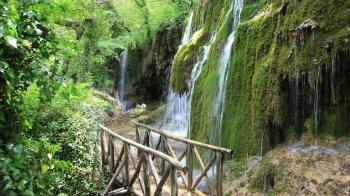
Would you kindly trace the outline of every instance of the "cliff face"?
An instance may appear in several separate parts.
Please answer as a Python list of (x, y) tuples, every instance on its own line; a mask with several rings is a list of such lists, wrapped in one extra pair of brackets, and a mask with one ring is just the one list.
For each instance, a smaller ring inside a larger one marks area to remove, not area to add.
[[(307, 140), (322, 139), (328, 136), (349, 136), (350, 130), (350, 87), (350, 55), (348, 51), (350, 47), (350, 2), (345, 0), (334, 1), (318, 0), (254, 0), (245, 1), (230, 58), (227, 79), (226, 92), (222, 125), (220, 132), (220, 145), (234, 149), (235, 153), (239, 156), (258, 153), (269, 150), (281, 143), (286, 143), (293, 140), (303, 139)], [(230, 12), (231, 0), (221, 0), (217, 1), (204, 0), (193, 2), (194, 20), (192, 27), (193, 33), (201, 29), (201, 39), (195, 43), (191, 41), (180, 49), (175, 58), (173, 67), (171, 84), (180, 94), (185, 90), (184, 86), (194, 62), (199, 59), (203, 51), (203, 46), (207, 45), (211, 37), (217, 32), (207, 60), (199, 77), (195, 84), (192, 100), (190, 126), (191, 138), (208, 142), (212, 136), (215, 125), (215, 115), (212, 111), (213, 100), (217, 92), (220, 62), (228, 36), (232, 30), (233, 17)]]
[[(168, 84), (168, 77), (174, 56), (180, 43), (181, 38), (182, 24), (180, 23), (162, 23), (153, 38), (150, 40), (148, 45), (144, 48), (136, 48), (128, 51), (128, 57), (126, 91), (127, 98), (132, 102), (138, 102), (159, 100), (164, 97), (164, 92), (166, 91)], [(141, 100), (132, 100), (137, 98)]]
[(158, 99), (164, 96), (164, 92), (165, 92), (168, 85), (168, 76), (170, 71), (174, 56), (178, 48), (181, 38), (182, 25), (179, 23), (174, 24), (162, 24), (158, 30), (149, 47), (143, 50), (143, 54), (141, 76), (139, 81), (137, 81), (137, 86), (139, 87), (139, 91), (136, 92), (140, 93), (145, 99)]

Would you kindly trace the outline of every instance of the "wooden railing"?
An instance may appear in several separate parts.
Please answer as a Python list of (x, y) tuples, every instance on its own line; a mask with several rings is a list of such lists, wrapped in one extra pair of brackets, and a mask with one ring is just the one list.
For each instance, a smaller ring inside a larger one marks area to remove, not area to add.
[[(226, 155), (231, 155), (232, 151), (228, 149), (195, 141), (174, 135), (170, 134), (169, 133), (135, 121), (132, 122), (135, 124), (136, 136), (136, 140), (140, 143), (140, 129), (142, 128), (145, 130), (144, 135), (144, 141), (149, 141), (144, 144), (156, 150), (167, 154), (180, 161), (184, 158), (186, 158), (187, 166), (187, 178), (183, 171), (179, 170), (183, 185), (185, 186), (188, 191), (194, 191), (204, 177), (206, 183), (210, 194), (212, 195), (223, 196), (223, 189), (222, 185), (223, 177), (223, 161)], [(175, 153), (172, 147), (169, 143), (169, 140), (173, 140), (178, 143), (183, 144), (187, 147), (185, 149), (178, 157)], [(201, 148), (205, 151), (210, 151), (211, 156), (205, 165), (203, 160), (197, 148)], [(194, 168), (193, 157), (196, 157), (197, 161), (198, 161), (201, 172), (194, 180), (193, 178)], [(215, 167), (215, 183), (212, 183), (208, 175), (209, 168)], [(155, 144), (153, 144), (153, 140), (150, 140), (151, 136), (151, 132), (159, 135), (158, 142)], [(161, 171), (164, 166), (164, 160), (160, 161), (160, 165)]]
[[(151, 195), (149, 173), (149, 168), (156, 180), (156, 188), (153, 195), (160, 195), (163, 187), (170, 174), (170, 181), (171, 195), (173, 196), (178, 195), (178, 189), (176, 181), (176, 171), (184, 172), (184, 166), (177, 160), (163, 153), (129, 139), (123, 137), (105, 127), (100, 124), (101, 132), (102, 167), (104, 171), (109, 170), (113, 175), (102, 195), (116, 195), (133, 192), (137, 195), (140, 195), (132, 189), (132, 188), (136, 180), (138, 180), (142, 193), (147, 196)], [(150, 156), (158, 158), (167, 163), (167, 165), (161, 178)], [(116, 140), (122, 142), (122, 147), (117, 155), (116, 154), (117, 145)], [(137, 149), (137, 156), (135, 156), (130, 151), (131, 145)], [(117, 184), (120, 188), (110, 191), (114, 184)], [(122, 180), (118, 179), (118, 177), (122, 172)], [(142, 142), (147, 144), (147, 139)], [(142, 169), (142, 178), (140, 173)], [(132, 167), (130, 166), (130, 159)], [(132, 170), (134, 174), (131, 174)]]
[[(148, 196), (152, 194), (156, 196), (161, 195), (165, 185), (169, 188), (172, 196), (178, 195), (179, 188), (194, 192), (199, 192), (196, 188), (204, 178), (208, 191), (212, 195), (223, 196), (222, 184), (223, 178), (223, 161), (225, 156), (231, 154), (231, 150), (199, 142), (191, 140), (164, 132), (147, 125), (132, 121), (135, 125), (136, 135), (136, 142), (123, 137), (101, 125), (101, 149), (103, 170), (113, 174), (102, 195), (116, 195), (133, 192), (135, 195), (141, 194), (132, 187), (137, 179), (142, 193), (142, 194)], [(205, 165), (197, 147), (211, 151), (211, 156)], [(169, 140), (172, 140), (187, 147), (182, 152), (174, 149)], [(199, 175), (194, 179), (194, 168), (193, 157), (196, 157), (198, 161), (198, 166), (201, 171)], [(215, 166), (215, 172), (216, 176), (214, 180), (209, 178), (208, 171)], [(177, 176), (181, 177), (182, 185), (177, 185)], [(186, 167), (179, 162), (186, 157)], [(156, 184), (151, 193), (151, 183)], [(131, 153), (131, 146), (137, 152)], [(152, 181), (149, 174), (152, 174), (154, 180)], [(154, 137), (155, 133), (159, 137)], [(122, 145), (117, 145), (118, 141)]]

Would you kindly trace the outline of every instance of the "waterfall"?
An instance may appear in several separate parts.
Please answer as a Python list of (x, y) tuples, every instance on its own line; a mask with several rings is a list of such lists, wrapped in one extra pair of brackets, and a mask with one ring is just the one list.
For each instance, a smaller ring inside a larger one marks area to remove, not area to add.
[(215, 95), (213, 102), (213, 110), (214, 130), (212, 131), (212, 135), (210, 143), (213, 143), (219, 145), (221, 144), (220, 138), (224, 111), (225, 103), (226, 91), (227, 81), (229, 70), (231, 53), (238, 25), (240, 22), (240, 14), (243, 7), (243, 0), (233, 0), (232, 6), (230, 12), (233, 16), (233, 25), (232, 30), (225, 45), (223, 54), (220, 60), (220, 65), (218, 75), (219, 79), (218, 83), (217, 92)]
[(298, 132), (300, 132), (299, 120), (300, 102), (299, 104), (300, 94), (299, 90), (300, 91), (299, 87), (300, 81), (300, 72), (299, 68), (295, 66), (293, 72), (293, 77), (291, 82), (292, 90), (292, 110), (293, 114), (294, 132), (294, 137), (297, 138), (298, 134)]
[(320, 89), (319, 89), (321, 73), (320, 67), (318, 65), (316, 72), (314, 84), (314, 136), (316, 139), (317, 140), (319, 132), (318, 127), (319, 129), (319, 113), (320, 95)]
[[(212, 36), (208, 45), (204, 46), (203, 53), (201, 60), (197, 63), (195, 65), (193, 69), (191, 74), (191, 78), (188, 84), (188, 85), (190, 89), (189, 99), (188, 106), (188, 120), (187, 118), (188, 124), (188, 133), (190, 130), (190, 115), (192, 102), (192, 98), (194, 90), (195, 83), (198, 79), (202, 71), (203, 66), (207, 60), (208, 58), (209, 52), (214, 41), (216, 37), (217, 33), (215, 32)], [(190, 133), (187, 134), (190, 136)]]
[(331, 63), (331, 78), (330, 76), (331, 82), (331, 93), (332, 103), (334, 106), (336, 102), (335, 87), (335, 75), (336, 69), (335, 65), (336, 61), (336, 54), (334, 54), (333, 56), (332, 54)]
[(169, 131), (173, 132), (178, 135), (181, 136), (186, 137), (187, 135), (188, 120), (187, 122), (188, 115), (188, 111), (187, 104), (188, 97), (187, 93), (185, 93), (181, 95), (176, 93), (171, 89), (169, 89), (167, 100), (166, 110), (161, 123), (160, 128)]
[(190, 39), (191, 35), (191, 29), (193, 18), (193, 10), (190, 14), (189, 18), (188, 19), (187, 25), (182, 39), (181, 44), (182, 45), (186, 44)]
[(126, 50), (122, 52), (120, 56), (120, 73), (119, 90), (119, 98), (121, 103), (121, 107), (123, 112), (127, 110), (127, 102), (125, 99), (125, 83), (126, 77), (127, 61), (128, 55), (127, 50)]
[[(216, 33), (211, 37), (209, 44), (204, 47), (203, 54), (199, 60), (196, 64), (195, 63), (191, 72), (191, 76), (189, 81), (187, 81), (187, 85), (190, 90), (180, 95), (176, 93), (170, 88), (168, 94), (166, 111), (161, 123), (160, 128), (166, 130), (171, 131), (180, 136), (187, 137), (189, 128), (190, 117), (192, 97), (194, 89), (194, 85), (200, 75), (202, 71), (203, 66), (207, 60), (211, 46), (215, 39)], [(192, 12), (189, 20), (183, 40), (184, 42), (186, 36), (186, 32), (189, 32), (190, 30), (187, 31), (192, 20), (193, 12)]]
[(188, 133), (189, 127), (191, 107), (192, 97), (194, 89), (194, 85), (201, 73), (203, 67), (208, 57), (211, 46), (216, 36), (216, 32), (212, 37), (208, 45), (204, 46), (203, 54), (199, 62), (195, 64), (193, 68), (191, 73), (191, 77), (187, 84), (190, 90), (189, 92), (186, 92), (181, 95), (178, 94), (169, 89), (169, 93), (168, 95), (166, 111), (161, 126), (162, 129), (172, 131), (181, 136), (186, 137)]
[[(178, 135), (185, 137), (187, 136), (188, 122), (189, 115), (188, 108), (188, 93), (186, 92), (181, 95), (175, 92), (169, 87), (165, 114), (164, 115), (161, 123), (160, 124), (159, 128), (169, 131), (173, 132)], [(182, 40), (180, 45), (183, 45), (189, 42), (191, 35), (191, 29), (193, 17), (193, 10), (189, 16), (188, 20)]]

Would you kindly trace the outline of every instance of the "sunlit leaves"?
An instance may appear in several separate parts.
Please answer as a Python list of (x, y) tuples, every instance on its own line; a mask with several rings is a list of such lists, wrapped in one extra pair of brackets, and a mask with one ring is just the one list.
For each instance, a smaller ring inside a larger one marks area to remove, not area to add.
[(29, 127), (26, 123), (26, 119), (21, 116), (19, 108), (21, 104), (21, 97), (19, 94), (35, 81), (39, 82), (45, 93), (45, 97), (50, 97), (53, 91), (51, 81), (54, 79), (52, 70), (46, 71), (52, 64), (48, 59), (52, 54), (56, 53), (56, 49), (57, 41), (54, 33), (50, 28), (51, 23), (48, 19), (49, 15), (46, 9), (51, 6), (50, 1), (27, 1), (7, 0), (0, 2), (0, 74), (0, 103), (3, 107), (2, 116), (5, 116), (4, 119), (0, 119), (0, 127), (6, 129), (0, 132), (0, 138), (8, 137), (20, 130), (23, 125), (23, 128)]
[(17, 48), (17, 39), (14, 37), (10, 36), (6, 36), (6, 40), (9, 45), (15, 48)]

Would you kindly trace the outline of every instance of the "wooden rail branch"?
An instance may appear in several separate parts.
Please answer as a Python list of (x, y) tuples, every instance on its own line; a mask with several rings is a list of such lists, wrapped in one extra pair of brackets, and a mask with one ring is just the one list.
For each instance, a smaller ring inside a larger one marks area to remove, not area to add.
[(197, 177), (192, 186), (192, 189), (196, 189), (195, 188), (199, 183), (202, 179), (204, 177), (208, 174), (207, 173), (214, 162), (216, 158), (215, 154), (209, 162), (208, 162), (206, 166), (198, 177)]
[(115, 133), (104, 126), (103, 125), (99, 125), (100, 128), (112, 136), (122, 141), (123, 142), (128, 143), (128, 144), (133, 146), (144, 152), (154, 155), (169, 163), (178, 169), (182, 171), (184, 171), (184, 167), (179, 161), (175, 159), (170, 156), (163, 153), (155, 150), (151, 148), (138, 143), (131, 140), (123, 137)]
[(200, 142), (195, 141), (178, 136), (171, 134), (168, 133), (152, 127), (151, 126), (140, 123), (134, 120), (132, 122), (139, 127), (142, 127), (158, 134), (164, 136), (173, 140), (185, 143), (190, 144), (194, 146), (197, 146), (212, 150), (227, 154), (231, 154), (232, 152), (232, 150), (216, 146)]
[(102, 195), (106, 195), (108, 191), (109, 191), (113, 184), (115, 180), (123, 168), (124, 160), (121, 165), (116, 171), (112, 178), (109, 182), (107, 186)]
[[(193, 150), (199, 163), (202, 170), (203, 171), (205, 170), (205, 166), (203, 161), (196, 147), (194, 147)], [(214, 195), (215, 195), (214, 193), (215, 189), (211, 182), (210, 183), (210, 179), (206, 176), (208, 175), (205, 175), (204, 178), (209, 188), (210, 192)], [(195, 188), (198, 185), (194, 185)], [(214, 157), (216, 156), (214, 153)], [(194, 184), (196, 184), (195, 182)]]

